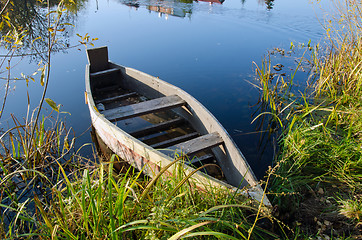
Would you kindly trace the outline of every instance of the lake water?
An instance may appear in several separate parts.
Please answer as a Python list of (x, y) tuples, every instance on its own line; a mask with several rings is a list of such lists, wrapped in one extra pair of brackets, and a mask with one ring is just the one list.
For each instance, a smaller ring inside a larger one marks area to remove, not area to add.
[[(290, 43), (307, 42), (317, 43), (322, 37), (323, 30), (320, 23), (324, 14), (320, 7), (325, 9), (330, 1), (324, 0), (317, 4), (306, 0), (279, 0), (271, 1), (249, 0), (226, 0), (221, 3), (217, 0), (206, 1), (150, 0), (89, 0), (83, 2), (75, 14), (70, 17), (74, 27), (66, 30), (66, 43), (72, 46), (78, 43), (79, 38), (76, 33), (83, 36), (88, 33), (91, 37), (100, 39), (94, 42), (95, 46), (107, 45), (110, 51), (109, 56), (112, 61), (134, 68), (158, 77), (187, 91), (207, 107), (228, 131), (243, 153), (258, 177), (262, 177), (273, 156), (273, 150), (266, 134), (254, 133), (259, 130), (257, 124), (250, 123), (258, 113), (259, 90), (249, 83), (256, 83), (255, 78), (253, 61), (260, 65), (263, 57), (269, 49), (276, 47), (289, 49)], [(66, 119), (68, 128), (72, 127), (78, 137), (77, 142), (78, 146), (91, 142), (89, 131), (91, 122), (87, 106), (84, 102), (84, 74), (87, 61), (84, 47), (80, 46), (52, 54), (51, 78), (47, 96), (62, 106), (60, 110), (71, 113), (60, 115)], [(41, 88), (38, 80), (26, 86), (24, 81), (18, 81), (11, 86), (16, 90), (10, 92), (0, 127), (7, 129), (11, 111), (19, 118), (26, 117), (27, 101), (27, 90), (30, 96), (31, 106), (36, 106), (40, 99)], [(13, 61), (12, 77), (20, 77), (20, 73), (31, 74), (36, 68), (38, 59), (24, 57), (21, 62), (19, 57)], [(304, 79), (306, 75), (298, 72), (298, 78)], [(86, 147), (87, 151), (91, 151), (91, 147)], [(290, 57), (289, 62), (294, 62)]]

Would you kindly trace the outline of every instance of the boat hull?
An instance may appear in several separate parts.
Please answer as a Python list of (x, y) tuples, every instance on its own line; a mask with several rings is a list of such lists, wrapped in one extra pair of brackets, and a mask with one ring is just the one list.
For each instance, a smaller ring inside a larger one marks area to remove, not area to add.
[[(186, 106), (180, 107), (173, 111), (188, 121), (202, 135), (216, 132), (222, 138), (223, 144), (211, 149), (224, 173), (228, 183), (219, 180), (199, 171), (194, 173), (192, 177), (199, 188), (206, 188), (209, 186), (226, 188), (234, 191), (238, 191), (263, 203), (270, 207), (270, 203), (264, 194), (251, 169), (244, 157), (224, 128), (205, 107), (189, 94), (177, 87), (152, 76), (131, 68), (124, 67), (115, 63), (109, 62), (108, 64), (110, 69), (119, 69), (122, 76), (120, 83), (123, 88), (139, 93), (151, 99), (167, 96), (177, 96), (186, 102)], [(97, 133), (104, 143), (116, 154), (122, 159), (138, 169), (153, 177), (159, 173), (161, 168), (170, 164), (175, 160), (163, 151), (159, 151), (142, 142), (117, 126), (107, 119), (97, 108), (93, 97), (91, 83), (91, 65), (86, 65), (86, 99), (89, 109), (93, 125)], [(184, 163), (183, 168), (187, 175), (195, 170)], [(172, 174), (175, 170), (176, 165), (172, 165), (165, 174), (165, 176)]]

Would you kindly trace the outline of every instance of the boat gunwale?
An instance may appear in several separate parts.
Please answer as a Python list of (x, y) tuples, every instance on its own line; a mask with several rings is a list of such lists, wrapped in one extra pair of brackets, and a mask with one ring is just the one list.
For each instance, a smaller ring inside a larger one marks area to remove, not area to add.
[[(202, 110), (207, 117), (209, 122), (214, 122), (211, 124), (215, 128), (219, 128), (218, 132), (222, 138), (227, 148), (231, 148), (229, 152), (231, 161), (232, 160), (231, 153), (234, 153), (241, 161), (237, 163), (244, 165), (241, 167), (246, 170), (242, 174), (243, 178), (250, 186), (254, 186), (258, 185), (258, 181), (246, 159), (234, 141), (226, 130), (223, 126), (218, 120), (206, 107), (190, 94), (184, 90), (159, 78), (133, 68), (128, 67), (120, 65), (109, 60), (110, 65), (117, 68), (124, 69), (124, 71), (129, 77), (128, 71), (139, 74), (146, 78), (151, 79), (160, 83), (159, 86), (164, 84), (163, 88), (169, 87), (174, 89), (178, 96), (182, 98), (187, 103), (186, 107), (188, 106), (195, 105), (201, 109), (198, 110)], [(192, 108), (187, 110), (197, 114), (197, 112), (192, 110), (196, 107), (190, 107)], [(207, 127), (204, 121), (200, 120), (205, 128)], [(208, 134), (214, 132), (207, 130)], [(189, 100), (185, 99), (189, 97)]]
[[(237, 191), (243, 195), (247, 195), (252, 198), (260, 202), (262, 199), (265, 206), (271, 206), (271, 205), (268, 199), (263, 197), (263, 191), (257, 181), (250, 167), (242, 153), (228, 133), (218, 120), (213, 115), (209, 110), (190, 94), (178, 87), (160, 79), (138, 70), (120, 65), (113, 62), (109, 61), (110, 65), (124, 71), (127, 75), (127, 71), (132, 71), (154, 80), (175, 89), (181, 95), (185, 95), (201, 108), (218, 126), (224, 132), (221, 136), (225, 143), (225, 136), (232, 145), (232, 147), (237, 151), (248, 170), (243, 174), (250, 174), (253, 181), (251, 184), (248, 180), (247, 182), (249, 186), (241, 189), (233, 186), (230, 184), (219, 180), (211, 176), (198, 171), (196, 173), (198, 177), (194, 178), (202, 182), (206, 180), (209, 182), (209, 185), (216, 185), (212, 183), (215, 183), (219, 186), (223, 186), (233, 191)], [(103, 122), (114, 131), (123, 135), (145, 150), (143, 154), (136, 151), (129, 146), (126, 145), (127, 148), (146, 159), (150, 162), (160, 167), (168, 165), (168, 163), (172, 162), (174, 159), (144, 143), (131, 135), (111, 122), (100, 113), (96, 107), (90, 85), (90, 65), (87, 63), (86, 70), (86, 93), (87, 101), (92, 118), (92, 124), (98, 119)], [(159, 158), (164, 160), (156, 162), (149, 157), (149, 153), (153, 153), (159, 156)], [(183, 163), (184, 170), (189, 173), (195, 169)], [(189, 101), (180, 96), (183, 99), (190, 105)], [(93, 118), (92, 112), (95, 116)], [(132, 162), (128, 162), (132, 165)]]
[[(165, 154), (158, 150), (153, 148), (134, 137), (127, 132), (117, 126), (110, 121), (102, 114), (97, 110), (92, 94), (90, 90), (90, 85), (86, 84), (86, 88), (87, 102), (89, 106), (90, 111), (94, 113), (99, 120), (107, 124), (107, 126), (115, 130), (115, 131), (127, 136), (130, 139), (150, 152), (153, 152), (170, 162), (172, 162), (174, 159)], [(212, 176), (205, 174), (201, 172), (196, 172), (204, 177), (209, 178), (213, 178), (209, 180), (218, 182), (218, 184), (221, 184), (230, 189), (237, 189), (237, 188), (229, 184), (212, 177)], [(188, 171), (192, 171), (195, 169), (183, 163), (183, 167), (186, 167)], [(93, 119), (92, 120), (92, 124), (97, 120)], [(147, 156), (140, 154), (143, 157), (147, 158)], [(130, 150), (135, 151), (132, 149), (128, 147), (130, 146), (127, 146)], [(88, 84), (89, 80), (87, 80)], [(89, 66), (88, 64), (87, 67)], [(85, 75), (88, 76), (90, 75)]]

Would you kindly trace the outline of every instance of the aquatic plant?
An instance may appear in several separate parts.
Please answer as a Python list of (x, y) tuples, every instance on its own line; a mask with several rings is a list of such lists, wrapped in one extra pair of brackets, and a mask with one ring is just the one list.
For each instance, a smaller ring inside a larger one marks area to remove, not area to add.
[[(12, 123), (8, 123), (10, 128), (1, 133), (0, 140), (1, 149), (0, 154), (0, 238), (9, 239), (34, 236), (39, 224), (33, 199), (49, 197), (50, 189), (62, 179), (57, 163), (61, 163), (68, 173), (74, 172), (77, 168), (76, 162), (83, 159), (73, 150), (74, 140), (71, 136), (71, 131), (66, 129), (64, 123), (60, 121), (58, 117), (54, 118), (50, 115), (46, 117), (40, 117), (43, 112), (43, 103), (47, 102), (54, 111), (59, 112), (60, 106), (46, 96), (47, 88), (50, 78), (51, 55), (61, 43), (59, 34), (64, 32), (66, 26), (71, 25), (65, 22), (66, 5), (74, 1), (57, 1), (57, 4), (51, 6), (49, 1), (33, 1), (40, 5), (45, 4), (46, 8), (43, 15), (36, 15), (43, 21), (40, 25), (44, 28), (39, 36), (30, 36), (31, 30), (27, 24), (21, 21), (18, 10), (19, 5), (25, 8), (29, 5), (9, 0), (1, 4), (0, 32), (2, 32), (0, 44), (7, 51), (1, 58), (0, 65), (2, 77), (6, 80), (5, 91), (0, 113), (1, 119), (5, 108), (11, 80), (16, 79), (12, 75), (12, 60), (16, 57), (22, 56), (21, 51), (25, 49), (36, 52), (37, 56), (43, 60), (38, 63), (38, 68), (33, 74), (21, 76), (27, 85), (38, 77), (43, 90), (39, 105), (31, 112), (30, 107), (29, 92), (28, 94), (28, 109), (23, 120), (19, 120), (11, 114)], [(82, 39), (82, 43), (89, 42), (89, 38)]]
[(0, 184), (0, 207), (1, 211), (0, 222), (0, 237), (3, 239), (17, 238), (23, 236), (32, 236), (37, 228), (38, 223), (35, 206), (33, 201), (34, 197), (48, 198), (51, 191), (51, 188), (63, 178), (58, 175), (59, 167), (57, 163), (61, 163), (63, 167), (69, 173), (73, 172), (78, 169), (76, 164), (77, 160), (82, 160), (73, 152), (74, 142), (74, 138), (71, 138), (70, 131), (66, 129), (64, 123), (56, 121), (51, 128), (49, 123), (45, 128), (46, 123), (52, 118), (44, 118), (37, 125), (32, 141), (31, 147), (28, 149), (31, 125), (21, 124), (13, 115), (13, 120), (15, 126), (0, 136), (0, 143), (2, 148), (0, 151), (0, 173), (1, 177)]

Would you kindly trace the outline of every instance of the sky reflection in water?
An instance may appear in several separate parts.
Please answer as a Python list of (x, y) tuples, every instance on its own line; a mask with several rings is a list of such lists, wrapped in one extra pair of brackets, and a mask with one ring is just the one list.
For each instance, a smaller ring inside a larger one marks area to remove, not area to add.
[[(259, 91), (248, 82), (255, 82), (253, 61), (259, 64), (267, 50), (274, 47), (289, 48), (291, 42), (308, 42), (310, 38), (315, 43), (322, 38), (322, 29), (315, 14), (323, 18), (323, 11), (319, 10), (319, 5), (310, 4), (308, 0), (289, 1), (279, 0), (266, 2), (254, 0), (226, 0), (222, 3), (217, 0), (196, 2), (188, 1), (166, 1), (142, 0), (138, 1), (122, 0), (85, 0), (83, 8), (78, 11), (75, 17), (75, 29), (69, 29), (69, 42), (72, 46), (80, 40), (74, 33), (100, 38), (95, 42), (96, 46), (108, 45), (110, 59), (120, 64), (132, 67), (160, 78), (184, 89), (205, 105), (226, 128), (241, 150), (257, 175), (262, 177), (267, 166), (271, 162), (273, 151), (265, 135), (249, 133), (256, 131), (257, 124), (250, 124), (256, 113)], [(68, 127), (73, 127), (77, 135), (87, 130), (91, 124), (87, 107), (84, 103), (84, 71), (87, 61), (83, 46), (54, 54), (52, 60), (52, 69), (48, 97), (63, 105), (62, 110), (72, 114), (66, 115)], [(17, 90), (10, 95), (6, 113), (14, 112), (18, 116), (25, 116), (26, 108), (26, 88), (24, 83), (16, 83)], [(36, 67), (36, 61), (30, 62), (25, 58), (13, 71), (14, 74), (31, 73)], [(29, 89), (32, 105), (34, 106), (39, 102), (41, 88), (38, 83), (30, 83)], [(91, 140), (88, 132), (77, 139), (79, 146)], [(327, 0), (320, 4), (327, 5)], [(293, 59), (282, 60), (292, 62)], [(300, 73), (301, 78), (306, 76)]]

